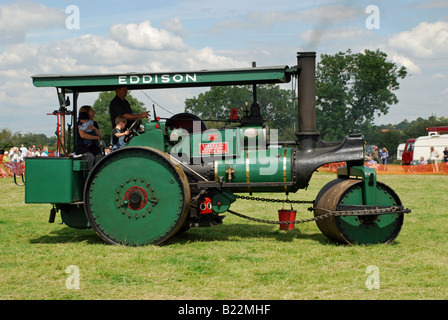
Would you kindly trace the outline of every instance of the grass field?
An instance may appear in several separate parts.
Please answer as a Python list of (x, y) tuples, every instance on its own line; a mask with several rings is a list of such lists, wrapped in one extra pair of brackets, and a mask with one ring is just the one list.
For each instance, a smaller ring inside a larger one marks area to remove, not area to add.
[[(389, 245), (357, 246), (335, 245), (321, 234), (315, 223), (300, 224), (292, 231), (281, 231), (277, 225), (267, 225), (249, 221), (227, 214), (223, 225), (213, 228), (192, 229), (159, 247), (152, 246), (131, 248), (104, 244), (92, 230), (75, 230), (61, 224), (59, 215), (54, 224), (47, 224), (50, 205), (24, 204), (24, 189), (14, 185), (12, 179), (0, 179), (0, 300), (34, 299), (239, 299), (301, 300), (306, 299), (448, 299), (448, 212), (446, 208), (448, 176), (380, 175), (379, 180), (391, 186), (399, 195), (404, 205), (413, 211), (405, 217), (402, 231), (394, 243)], [(232, 209), (258, 218), (276, 219), (281, 205), (237, 200)], [(329, 181), (335, 178), (335, 174), (315, 173), (309, 189), (290, 195), (290, 199), (302, 199), (313, 200), (318, 191)], [(298, 220), (311, 217), (306, 205), (297, 205)], [(79, 275), (79, 289), (71, 287), (73, 277)], [(373, 274), (379, 287), (369, 289)], [(375, 266), (376, 273), (371, 273), (369, 266)], [(282, 197), (274, 194), (256, 196)]]

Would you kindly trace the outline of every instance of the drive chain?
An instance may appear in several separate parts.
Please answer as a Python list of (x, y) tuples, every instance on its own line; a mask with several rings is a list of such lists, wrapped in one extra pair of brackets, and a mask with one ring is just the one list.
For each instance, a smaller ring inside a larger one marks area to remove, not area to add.
[[(396, 206), (392, 206), (387, 208), (380, 208), (365, 210), (334, 211), (322, 208), (317, 208), (313, 207), (308, 209), (311, 211), (319, 210), (327, 212), (312, 218), (292, 221), (277, 221), (261, 219), (247, 216), (232, 210), (226, 210), (232, 214), (248, 220), (262, 223), (271, 224), (299, 224), (304, 223), (311, 222), (323, 219), (333, 216), (352, 216), (375, 215), (383, 214), (404, 213), (408, 213), (411, 211), (408, 209), (404, 209), (401, 207)], [(252, 197), (241, 196), (237, 195), (236, 197), (241, 199), (259, 201), (273, 202), (290, 203), (314, 203), (314, 201), (300, 200), (286, 200)]]
[(308, 203), (314, 203), (314, 201), (306, 200), (294, 200), (284, 199), (286, 200), (278, 199), (265, 198), (257, 197), (252, 197), (236, 195), (236, 198), (247, 200), (258, 201), (268, 202), (287, 203), (305, 204)]

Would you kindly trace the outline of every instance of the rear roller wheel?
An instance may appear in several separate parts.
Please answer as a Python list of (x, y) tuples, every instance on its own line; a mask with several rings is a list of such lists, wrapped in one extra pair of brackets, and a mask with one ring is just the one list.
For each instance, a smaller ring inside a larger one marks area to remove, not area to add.
[(86, 184), (84, 194), (84, 203), (86, 216), (93, 228), (100, 237), (108, 243), (134, 246), (139, 245), (160, 244), (175, 234), (183, 224), (189, 211), (190, 199), (190, 187), (185, 174), (178, 165), (172, 163), (167, 155), (157, 149), (142, 147), (126, 147), (118, 150), (103, 158), (95, 167), (91, 173)]
[[(322, 233), (332, 240), (344, 244), (365, 244), (388, 243), (392, 242), (398, 235), (401, 229), (403, 222), (403, 213), (395, 214), (372, 215), (362, 216), (332, 216), (316, 221), (317, 224)], [(321, 191), (318, 195), (315, 202), (316, 204), (315, 216), (326, 214), (328, 211), (335, 211), (339, 204), (348, 205), (363, 205), (363, 181), (351, 179), (338, 179), (328, 183)], [(375, 206), (401, 206), (401, 201), (394, 191), (389, 187), (381, 182), (377, 182)]]

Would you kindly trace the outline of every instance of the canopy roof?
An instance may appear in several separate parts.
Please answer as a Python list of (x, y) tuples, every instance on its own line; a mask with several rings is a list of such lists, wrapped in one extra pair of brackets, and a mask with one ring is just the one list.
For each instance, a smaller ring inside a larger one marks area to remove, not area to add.
[(233, 69), (217, 70), (207, 70), (180, 72), (140, 73), (104, 74), (64, 75), (59, 75), (53, 74), (32, 76), (33, 84), (37, 87), (53, 87), (70, 90), (76, 92), (94, 92), (114, 90), (115, 88), (126, 87), (131, 90), (136, 89), (154, 89), (184, 87), (200, 87), (230, 85), (259, 84), (276, 83), (287, 83), (291, 81), (291, 76), (297, 69), (286, 66), (274, 66), (270, 67), (260, 67)]

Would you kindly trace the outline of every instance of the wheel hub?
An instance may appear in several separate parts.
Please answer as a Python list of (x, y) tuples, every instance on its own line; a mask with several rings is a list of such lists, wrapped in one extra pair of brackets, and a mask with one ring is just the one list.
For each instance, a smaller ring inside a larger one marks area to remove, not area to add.
[(127, 207), (130, 209), (135, 210), (139, 210), (146, 206), (146, 205), (148, 201), (148, 196), (146, 190), (141, 187), (137, 186), (133, 186), (126, 191), (124, 198), (125, 204), (127, 201)]
[(157, 205), (158, 200), (155, 195), (155, 191), (151, 184), (145, 178), (134, 178), (128, 179), (119, 184), (119, 187), (116, 192), (117, 196), (115, 200), (116, 202), (116, 206), (120, 211), (122, 215), (127, 215), (131, 220), (131, 218), (135, 219), (144, 218), (151, 213), (155, 205)]

